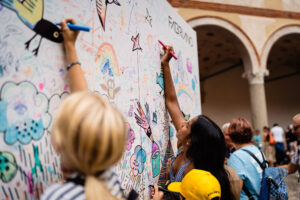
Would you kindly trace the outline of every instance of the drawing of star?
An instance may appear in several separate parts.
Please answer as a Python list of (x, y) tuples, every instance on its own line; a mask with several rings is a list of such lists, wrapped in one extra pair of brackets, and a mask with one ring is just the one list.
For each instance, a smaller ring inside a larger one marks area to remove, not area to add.
[(149, 13), (148, 9), (146, 7), (146, 10), (147, 14), (145, 18), (147, 22), (148, 22), (151, 27), (152, 27), (152, 17)]
[(133, 47), (132, 51), (138, 50), (142, 50), (141, 46), (140, 48), (139, 39), (139, 32), (136, 37), (132, 36), (131, 39), (133, 42)]

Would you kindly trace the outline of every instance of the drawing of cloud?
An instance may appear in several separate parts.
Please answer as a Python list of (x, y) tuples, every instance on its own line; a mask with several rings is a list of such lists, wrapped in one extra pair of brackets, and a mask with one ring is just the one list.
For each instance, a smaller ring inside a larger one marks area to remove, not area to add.
[(140, 145), (139, 145), (135, 147), (135, 150), (130, 159), (130, 166), (133, 170), (135, 176), (142, 173), (144, 169), (144, 164), (146, 161), (146, 154), (145, 152)]
[(11, 145), (18, 141), (22, 144), (27, 144), (31, 142), (31, 140), (39, 140), (43, 135), (45, 129), (49, 126), (51, 117), (48, 112), (48, 101), (47, 97), (43, 94), (37, 91), (36, 87), (31, 83), (27, 81), (18, 83), (8, 82), (4, 83), (1, 89), (0, 94), (0, 132), (4, 132), (4, 140), (7, 144)]
[(69, 92), (66, 92), (66, 91), (61, 94), (53, 94), (49, 99), (49, 114), (51, 115), (51, 119), (52, 119), (49, 127), (48, 130), (50, 130), (54, 122), (54, 120), (56, 117), (57, 112), (62, 101), (69, 96)]

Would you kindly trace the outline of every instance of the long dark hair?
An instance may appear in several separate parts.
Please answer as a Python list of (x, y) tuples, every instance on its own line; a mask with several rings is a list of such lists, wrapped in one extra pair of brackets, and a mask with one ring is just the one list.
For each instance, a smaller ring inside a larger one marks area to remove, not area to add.
[(218, 180), (221, 186), (221, 200), (234, 200), (233, 192), (231, 192), (229, 179), (226, 171), (224, 167), (225, 155), (226, 151), (225, 140), (224, 136), (221, 130), (212, 120), (207, 117), (203, 115), (199, 115), (197, 119), (191, 126), (191, 131), (188, 137), (191, 139), (190, 146), (187, 151), (187, 156), (193, 163), (196, 169), (199, 169), (211, 172)]

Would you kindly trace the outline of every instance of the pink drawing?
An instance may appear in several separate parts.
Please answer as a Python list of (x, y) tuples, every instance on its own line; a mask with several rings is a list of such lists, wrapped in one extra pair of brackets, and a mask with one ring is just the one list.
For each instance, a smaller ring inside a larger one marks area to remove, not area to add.
[(186, 63), (187, 69), (189, 73), (192, 73), (192, 63), (191, 63), (189, 58), (187, 58)]
[(126, 123), (128, 132), (128, 139), (126, 149), (129, 151), (132, 147), (132, 145), (135, 139), (134, 132), (129, 123)]
[(39, 89), (42, 90), (43, 90), (44, 86), (44, 84), (42, 83), (39, 84)]
[(133, 37), (131, 39), (133, 42), (133, 47), (132, 51), (138, 50), (142, 50), (141, 46), (140, 48), (139, 39), (139, 32), (136, 37), (131, 36)]
[(32, 199), (32, 197), (34, 192), (34, 188), (32, 176), (30, 172), (27, 172), (27, 180), (28, 186), (27, 184), (28, 188), (28, 191)]

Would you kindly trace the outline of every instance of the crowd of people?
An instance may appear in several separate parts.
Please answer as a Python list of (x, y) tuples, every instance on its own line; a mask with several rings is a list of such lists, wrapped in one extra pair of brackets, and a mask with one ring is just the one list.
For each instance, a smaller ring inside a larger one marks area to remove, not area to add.
[[(258, 199), (263, 171), (257, 162), (254, 162), (248, 152), (254, 154), (260, 162), (268, 160), (271, 166), (276, 166), (286, 169), (290, 173), (296, 172), (300, 165), (300, 150), (295, 141), (296, 133), (300, 138), (300, 114), (295, 116), (290, 131), (286, 133), (275, 123), (273, 128), (264, 127), (264, 137), (261, 139), (259, 130), (254, 131), (251, 124), (245, 118), (236, 118), (223, 126), (222, 131), (213, 120), (203, 115), (199, 115), (187, 121), (181, 112), (170, 71), (169, 62), (171, 58), (172, 47), (167, 47), (161, 61), (161, 66), (164, 74), (165, 98), (167, 109), (177, 130), (178, 152), (176, 156), (169, 160), (167, 171), (169, 182), (164, 191), (170, 195), (165, 195), (156, 184), (151, 192), (151, 199), (158, 200), (165, 198), (170, 199), (205, 200), (227, 200), (248, 199), (249, 191), (254, 199)], [(127, 133), (124, 119), (121, 113), (105, 99), (95, 94), (88, 92), (87, 84), (76, 53), (75, 44), (78, 32), (69, 29), (66, 23), (77, 23), (71, 19), (61, 20), (61, 29), (64, 40), (64, 46), (68, 64), (67, 68), (71, 94), (60, 107), (51, 135), (52, 143), (56, 151), (61, 157), (61, 166), (65, 179), (64, 183), (58, 183), (51, 186), (44, 192), (42, 199), (52, 200), (61, 199), (86, 199), (90, 200), (97, 199), (113, 200), (120, 199), (138, 199), (138, 194), (133, 190), (126, 196), (117, 176), (110, 168), (120, 160), (123, 154), (127, 140)]]

